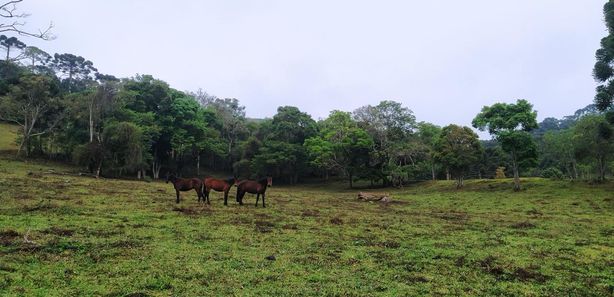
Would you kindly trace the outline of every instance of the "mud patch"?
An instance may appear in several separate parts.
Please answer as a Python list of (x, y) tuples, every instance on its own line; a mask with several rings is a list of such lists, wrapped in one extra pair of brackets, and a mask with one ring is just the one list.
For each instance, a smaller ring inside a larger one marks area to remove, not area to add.
[(320, 216), (320, 211), (318, 210), (306, 210), (302, 212), (301, 216), (304, 217), (316, 217)]
[(14, 243), (17, 238), (21, 236), (20, 235), (19, 233), (13, 230), (2, 230), (4, 231), (0, 231), (0, 245), (3, 246), (8, 246)]
[(460, 223), (464, 223), (469, 219), (469, 215), (465, 212), (435, 212), (431, 214), (435, 217), (442, 219), (447, 221)]
[(282, 226), (282, 229), (289, 230), (297, 230), (299, 229), (297, 224), (287, 224)]
[(489, 256), (478, 262), (478, 266), (484, 271), (498, 278), (505, 274), (504, 270), (501, 266), (496, 263), (496, 258), (492, 256)]
[(343, 220), (341, 218), (335, 217), (331, 219), (330, 218), (330, 223), (336, 225), (341, 225), (343, 224)]
[(528, 268), (516, 268), (512, 274), (512, 276), (516, 279), (524, 282), (531, 281), (537, 282), (539, 283), (543, 283), (548, 280), (548, 276), (545, 275), (535, 270), (539, 267), (530, 267)]
[(255, 224), (255, 230), (261, 233), (267, 233), (272, 232), (275, 226), (276, 225), (272, 223), (267, 221), (256, 221)]
[(50, 234), (51, 234), (64, 237), (69, 237), (73, 235), (74, 234), (74, 230), (61, 228), (62, 227), (52, 227), (50, 228), (45, 230), (41, 233)]

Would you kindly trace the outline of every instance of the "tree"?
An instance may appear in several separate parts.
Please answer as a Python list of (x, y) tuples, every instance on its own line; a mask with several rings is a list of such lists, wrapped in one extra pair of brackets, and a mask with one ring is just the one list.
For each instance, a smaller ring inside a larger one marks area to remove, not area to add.
[(541, 154), (542, 164), (540, 165), (542, 168), (553, 167), (564, 170), (570, 178), (577, 179), (578, 177), (577, 159), (575, 155), (575, 151), (573, 139), (573, 129), (567, 129), (563, 130), (546, 132), (543, 137), (543, 142)]
[(99, 130), (101, 122), (104, 120), (104, 115), (110, 111), (113, 106), (116, 95), (118, 91), (118, 87), (116, 83), (112, 81), (106, 81), (96, 87), (94, 91), (88, 94), (89, 100), (88, 104), (89, 124), (89, 142), (93, 142), (96, 135), (100, 138), (100, 133), (95, 133)]
[(593, 70), (593, 77), (599, 84), (596, 90), (595, 102), (598, 108), (602, 111), (610, 109), (613, 105), (614, 93), (614, 70), (613, 66), (614, 58), (614, 1), (608, 1), (604, 6), (603, 10), (605, 18), (605, 23), (609, 34), (601, 40), (601, 46), (596, 52), (596, 63)]
[(593, 115), (595, 116), (587, 116), (580, 120), (573, 129), (573, 142), (575, 150), (575, 156), (581, 160), (594, 160), (596, 165), (599, 181), (604, 181), (607, 168), (608, 157), (614, 152), (614, 130), (604, 116)]
[(226, 143), (226, 149), (227, 163), (228, 167), (232, 166), (235, 160), (233, 157), (233, 151), (240, 139), (244, 139), (249, 134), (246, 126), (245, 107), (240, 105), (238, 100), (234, 98), (229, 98), (221, 99), (206, 95), (206, 93), (200, 90), (196, 95), (201, 104), (207, 108), (211, 108), (215, 113), (221, 124), (220, 131), (221, 136)]
[(368, 164), (371, 150), (373, 146), (373, 141), (370, 135), (365, 131), (358, 127), (357, 123), (353, 120), (350, 113), (335, 110), (330, 113), (329, 117), (320, 123), (321, 129), (319, 135), (306, 139), (304, 145), (309, 156), (310, 163), (317, 168), (324, 170), (327, 176), (329, 171), (337, 170), (345, 176), (348, 180), (351, 189), (353, 186), (353, 181), (359, 171), (366, 169)]
[(520, 190), (519, 168), (530, 166), (536, 162), (537, 154), (537, 150), (534, 140), (529, 132), (537, 127), (536, 114), (531, 104), (525, 100), (517, 100), (516, 104), (497, 103), (491, 106), (484, 106), (481, 111), (473, 120), (473, 127), (480, 129), (482, 131), (488, 130), (491, 135), (494, 135), (504, 151), (509, 154), (512, 164), (514, 176), (514, 191)]
[(30, 141), (32, 137), (45, 134), (55, 127), (57, 121), (62, 115), (58, 112), (51, 112), (57, 102), (56, 94), (57, 90), (53, 80), (46, 76), (29, 74), (20, 78), (19, 84), (12, 86), (8, 94), (0, 99), (0, 119), (7, 121), (13, 122), (21, 126), (21, 141), (19, 147), (18, 154), (24, 150), (27, 157), (30, 152)]
[(141, 168), (143, 161), (143, 153), (144, 149), (143, 145), (142, 132), (135, 124), (126, 122), (112, 123), (104, 128), (102, 139), (103, 139), (102, 146), (108, 158), (109, 163), (108, 167), (112, 170), (117, 170), (119, 177), (124, 171), (137, 170)]
[[(6, 52), (5, 61), (11, 61), (11, 50), (14, 49), (22, 49), (22, 50), (26, 48), (26, 44), (20, 41), (15, 37), (8, 37), (4, 35), (0, 35), (0, 46), (2, 46)], [(18, 57), (16, 58), (12, 60), (17, 60), (20, 58)]]
[(292, 184), (297, 182), (300, 175), (305, 171), (308, 166), (307, 153), (303, 145), (305, 140), (317, 134), (317, 126), (315, 121), (307, 113), (301, 112), (298, 108), (290, 106), (284, 106), (278, 108), (277, 112), (271, 121), (266, 121), (261, 124), (259, 131), (257, 135), (262, 141), (262, 146), (252, 160), (252, 166), (254, 172), (262, 175), (267, 174), (273, 174), (274, 177), (284, 180)]
[(418, 137), (421, 143), (423, 144), (427, 151), (426, 158), (427, 156), (427, 162), (430, 167), (431, 171), (431, 176), (432, 180), (436, 180), (435, 164), (433, 156), (434, 156), (436, 144), (442, 132), (442, 128), (433, 124), (422, 122), (418, 124)]
[(389, 184), (390, 169), (395, 167), (398, 160), (404, 161), (407, 156), (399, 156), (396, 154), (400, 151), (408, 152), (416, 150), (406, 147), (412, 145), (409, 141), (413, 133), (416, 126), (416, 121), (412, 111), (408, 108), (402, 106), (401, 103), (385, 100), (374, 106), (369, 105), (361, 107), (354, 111), (353, 116), (357, 122), (359, 127), (365, 130), (372, 138), (374, 142), (374, 147), (371, 153), (370, 166), (376, 170), (371, 171), (371, 180), (381, 180), (383, 185)]
[(82, 57), (67, 53), (63, 54), (57, 54), (57, 52), (54, 56), (53, 65), (54, 69), (59, 72), (64, 74), (66, 78), (65, 81), (67, 89), (70, 94), (75, 88), (75, 80), (82, 80), (91, 79), (90, 74), (95, 74), (97, 71), (92, 62)]
[(45, 66), (50, 63), (52, 59), (51, 55), (40, 49), (36, 47), (32, 46), (27, 46), (24, 51), (23, 54), (24, 59), (28, 60), (28, 65), (31, 69), (37, 66)]
[(0, 2), (0, 33), (13, 33), (24, 36), (39, 38), (45, 40), (53, 39), (53, 35), (51, 34), (51, 30), (53, 27), (52, 23), (45, 29), (35, 33), (24, 30), (25, 23), (23, 20), (30, 15), (26, 13), (19, 12), (16, 5), (24, 0), (13, 0)]
[(464, 178), (471, 166), (479, 160), (482, 154), (482, 148), (478, 138), (477, 134), (468, 127), (463, 127), (455, 125), (450, 125), (443, 128), (439, 137), (435, 145), (435, 149), (434, 156), (435, 160), (450, 170), (451, 173), (456, 177), (458, 189), (464, 186)]

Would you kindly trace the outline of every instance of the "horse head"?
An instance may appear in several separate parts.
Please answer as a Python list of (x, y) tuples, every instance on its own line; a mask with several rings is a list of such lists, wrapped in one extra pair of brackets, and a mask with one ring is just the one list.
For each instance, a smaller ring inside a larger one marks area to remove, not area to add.
[(270, 177), (267, 177), (267, 186), (272, 187), (272, 177), (268, 176)]
[(169, 181), (174, 183), (175, 182), (177, 178), (176, 178), (175, 174), (171, 174), (170, 171), (168, 174), (167, 172), (166, 179), (166, 183), (170, 182)]

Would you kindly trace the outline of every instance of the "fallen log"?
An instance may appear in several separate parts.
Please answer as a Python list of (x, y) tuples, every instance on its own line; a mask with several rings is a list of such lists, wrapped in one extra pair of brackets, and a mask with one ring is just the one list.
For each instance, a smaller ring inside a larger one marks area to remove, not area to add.
[(391, 201), (391, 198), (389, 194), (385, 193), (375, 193), (359, 192), (358, 195), (358, 200), (365, 201), (371, 201), (387, 203)]

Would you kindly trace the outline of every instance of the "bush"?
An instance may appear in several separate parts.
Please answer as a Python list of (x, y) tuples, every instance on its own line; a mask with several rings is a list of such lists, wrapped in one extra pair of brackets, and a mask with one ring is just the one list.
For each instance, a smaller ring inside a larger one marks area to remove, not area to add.
[(505, 179), (506, 177), (505, 172), (506, 168), (504, 167), (499, 167), (496, 169), (495, 178), (496, 179)]
[(542, 172), (542, 177), (544, 178), (557, 179), (559, 180), (564, 178), (565, 177), (562, 171), (557, 168), (553, 167), (550, 167)]

